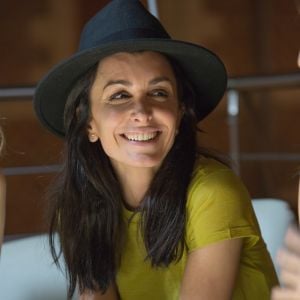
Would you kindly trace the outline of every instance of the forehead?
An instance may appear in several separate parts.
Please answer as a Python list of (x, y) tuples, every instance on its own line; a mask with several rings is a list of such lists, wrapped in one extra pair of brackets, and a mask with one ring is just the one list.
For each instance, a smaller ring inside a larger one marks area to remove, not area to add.
[(168, 59), (163, 55), (157, 52), (147, 51), (143, 51), (139, 52), (131, 52), (133, 53), (126, 52), (122, 52), (116, 53), (105, 58), (100, 61), (98, 67), (98, 72), (103, 73), (118, 73), (124, 71), (128, 71), (132, 70), (139, 71), (164, 72), (169, 74), (174, 75), (173, 69)]

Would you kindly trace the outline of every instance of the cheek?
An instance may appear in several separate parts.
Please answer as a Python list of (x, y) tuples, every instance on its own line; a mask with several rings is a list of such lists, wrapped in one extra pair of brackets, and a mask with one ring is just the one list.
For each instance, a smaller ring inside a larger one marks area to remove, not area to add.
[(98, 109), (97, 111), (93, 112), (93, 127), (100, 136), (103, 135), (107, 134), (116, 128), (121, 118), (120, 113), (117, 112), (113, 110), (105, 109)]
[(168, 122), (169, 126), (175, 129), (175, 131), (178, 127), (180, 123), (181, 119), (181, 115), (180, 111), (176, 110), (172, 110), (172, 111), (169, 110), (164, 113), (165, 120)]

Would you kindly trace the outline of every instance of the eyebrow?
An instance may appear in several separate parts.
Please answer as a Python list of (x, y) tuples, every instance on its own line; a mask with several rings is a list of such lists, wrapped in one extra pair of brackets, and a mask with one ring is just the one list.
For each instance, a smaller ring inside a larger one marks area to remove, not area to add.
[(172, 83), (170, 79), (168, 77), (164, 76), (161, 76), (157, 77), (153, 79), (149, 82), (151, 84), (149, 85), (154, 85), (161, 82), (166, 81), (170, 83)]
[(119, 84), (127, 86), (129, 86), (133, 84), (126, 80), (109, 80), (105, 85), (103, 88), (103, 90), (109, 86)]
[[(122, 79), (118, 80), (109, 80), (105, 85), (103, 88), (103, 90), (107, 88), (109, 86), (119, 84), (126, 86), (131, 86), (132, 84), (132, 83), (126, 80), (121, 80)], [(149, 84), (152, 85), (158, 84), (158, 83), (166, 81), (167, 82), (172, 83), (170, 79), (168, 77), (164, 76), (160, 76), (155, 78), (151, 80), (150, 80)]]

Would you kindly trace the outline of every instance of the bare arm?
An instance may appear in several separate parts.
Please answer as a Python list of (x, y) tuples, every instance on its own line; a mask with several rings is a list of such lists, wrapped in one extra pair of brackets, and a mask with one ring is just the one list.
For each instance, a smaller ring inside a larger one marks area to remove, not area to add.
[[(295, 228), (292, 227), (288, 229), (285, 238), (285, 247), (281, 249), (278, 254), (277, 261), (280, 267), (280, 277), (282, 286), (273, 288), (271, 300), (285, 300), (300, 299), (300, 232)], [(300, 213), (300, 183), (299, 181), (298, 204), (298, 210)]]
[(240, 237), (239, 239), (221, 241), (203, 248), (194, 251), (189, 254), (180, 292), (180, 300), (197, 300), (201, 299), (210, 300), (227, 300), (231, 299), (235, 283), (239, 268), (240, 257), (243, 241)]
[(287, 300), (300, 299), (300, 234), (298, 230), (294, 228), (289, 228), (286, 235), (285, 240), (285, 247), (280, 250), (277, 257), (277, 261), (280, 267), (280, 277), (282, 285), (283, 286), (274, 288), (273, 287), (271, 300)]
[[(300, 225), (300, 181), (299, 179), (298, 190), (298, 216), (299, 220), (298, 221)], [(298, 53), (300, 54), (300, 52)], [(300, 55), (298, 56), (300, 57)]]
[(6, 185), (5, 178), (1, 173), (0, 175), (0, 249), (2, 244), (4, 232), (5, 218), (5, 208), (6, 190)]
[(87, 291), (80, 295), (79, 300), (117, 300), (119, 299), (117, 291), (117, 288), (114, 286), (116, 285), (110, 285), (106, 293), (105, 294), (101, 294), (101, 292), (93, 292)]

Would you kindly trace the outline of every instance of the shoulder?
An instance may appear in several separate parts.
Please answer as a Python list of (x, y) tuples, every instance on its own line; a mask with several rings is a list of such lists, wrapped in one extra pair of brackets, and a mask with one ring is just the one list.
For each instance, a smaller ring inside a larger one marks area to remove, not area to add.
[(229, 167), (222, 163), (212, 158), (204, 158), (204, 157), (197, 160), (194, 168), (193, 177), (194, 180), (198, 178), (205, 179), (212, 175), (215, 175), (221, 172), (227, 171), (232, 172), (232, 171)]
[(188, 245), (189, 249), (194, 249), (222, 240), (243, 236), (253, 236), (253, 241), (256, 242), (258, 237), (258, 231), (256, 221), (248, 192), (239, 178), (230, 168), (223, 164), (212, 159), (202, 159), (197, 164), (188, 190), (187, 203), (187, 223), (186, 228)]
[(229, 167), (222, 163), (213, 159), (202, 158), (196, 163), (195, 167), (188, 191), (190, 197), (201, 190), (201, 194), (204, 192), (210, 193), (227, 192), (241, 190), (245, 191), (245, 187), (240, 179)]
[(197, 162), (194, 171), (193, 176), (188, 189), (187, 200), (187, 210), (190, 212), (199, 212), (205, 210), (209, 207), (211, 212), (218, 212), (223, 215), (223, 209), (232, 214), (242, 210), (251, 210), (251, 200), (248, 192), (241, 180), (229, 167), (213, 159), (202, 159)]

